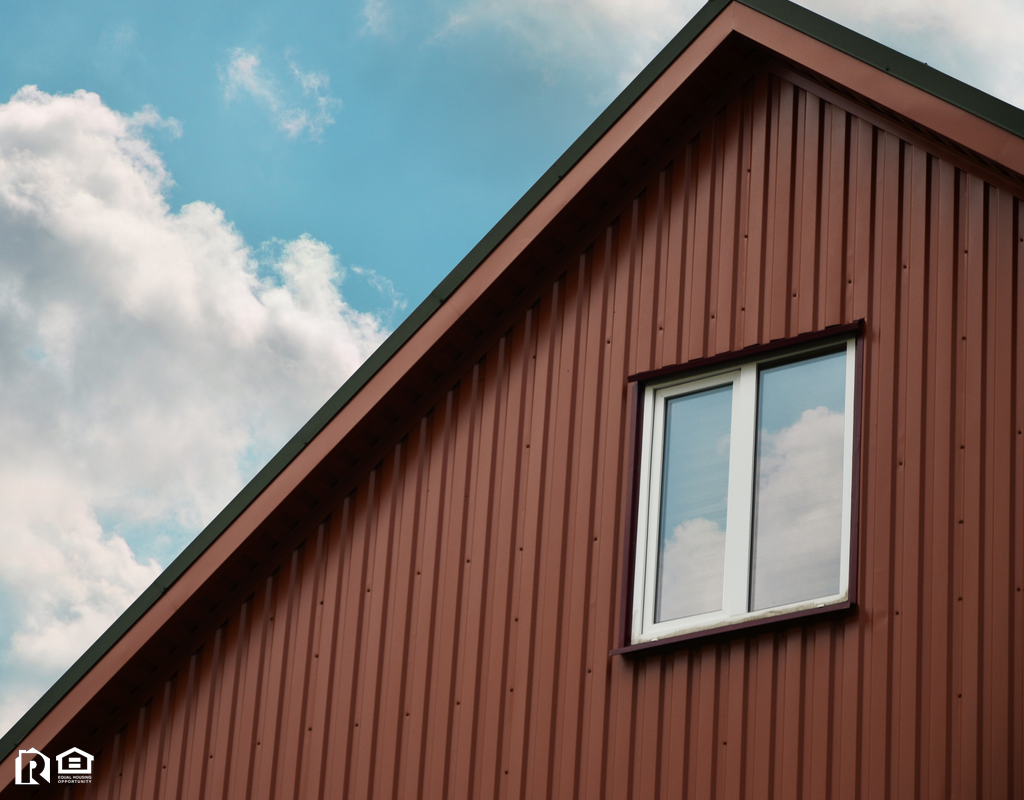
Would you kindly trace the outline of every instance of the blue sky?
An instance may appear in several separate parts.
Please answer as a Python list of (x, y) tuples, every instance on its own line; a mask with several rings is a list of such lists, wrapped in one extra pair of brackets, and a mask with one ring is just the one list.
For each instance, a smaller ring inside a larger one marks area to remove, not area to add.
[[(419, 302), (575, 137), (617, 90), (612, 69), (588, 64), (551, 69), (548, 63), (523, 51), (522, 43), (492, 26), (450, 27), (453, 10), (440, 4), (370, 5), (382, 19), (373, 23), (363, 2), (318, 3), (297, 7), (283, 3), (53, 4), (45, 15), (32, 4), (13, 4), (5, 10), (0, 49), (4, 54), (0, 97), (8, 97), (26, 83), (50, 93), (65, 93), (84, 88), (99, 94), (106, 106), (128, 114), (148, 105), (180, 122), (180, 137), (165, 128), (150, 135), (175, 181), (167, 195), (172, 207), (198, 199), (217, 205), (252, 244), (306, 234), (331, 244), (345, 264), (364, 266), (395, 281), (408, 304)], [(242, 54), (258, 61), (255, 77), (280, 98), (281, 107), (313, 111), (316, 97), (305, 96), (295, 70), (327, 78), (328, 124), (289, 137), (268, 105), (241, 86), (230, 87), (231, 64)], [(370, 309), (381, 303), (371, 287), (354, 280), (345, 292), (358, 305)]]
[[(8, 555), (0, 564), (0, 729), (6, 730), (219, 510), (523, 193), (700, 6), (692, 0), (459, 0), (416, 3), (389, 0), (328, 3), (3, 3), (0, 31), (0, 442), (0, 545)], [(919, 0), (807, 0), (814, 9), (1010, 101), (1024, 104), (1024, 2), (987, 0), (970, 5)]]

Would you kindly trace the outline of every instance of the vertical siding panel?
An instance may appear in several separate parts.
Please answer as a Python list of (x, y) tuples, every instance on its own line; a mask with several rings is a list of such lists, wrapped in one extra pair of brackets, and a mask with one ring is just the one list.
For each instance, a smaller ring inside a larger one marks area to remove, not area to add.
[(515, 738), (517, 727), (517, 713), (522, 709), (524, 693), (521, 684), (518, 698), (515, 693), (520, 652), (528, 647), (530, 633), (528, 616), (524, 614), (520, 601), (523, 585), (523, 574), (529, 562), (524, 552), (529, 524), (524, 500), (527, 492), (530, 474), (533, 403), (537, 374), (537, 355), (540, 308), (538, 304), (526, 312), (524, 324), (524, 341), (515, 370), (520, 375), (522, 416), (519, 420), (515, 485), (512, 543), (514, 560), (509, 592), (511, 623), (511, 633), (503, 687), (505, 728), (502, 735), (503, 749), (502, 758), (508, 778), (502, 785), (502, 797), (519, 797), (523, 782), (523, 756), (520, 738)]
[(934, 320), (930, 327), (935, 331), (931, 395), (934, 405), (928, 439), (932, 452), (926, 463), (931, 472), (930, 482), (931, 498), (925, 516), (932, 556), (929, 577), (932, 589), (926, 605), (932, 622), (925, 628), (930, 641), (926, 646), (927, 658), (926, 706), (929, 712), (926, 743), (929, 757), (922, 769), (922, 793), (926, 796), (949, 796), (951, 791), (952, 669), (952, 627), (954, 606), (953, 549), (954, 459), (951, 455), (956, 445), (951, 421), (954, 417), (957, 358), (959, 339), (957, 332), (956, 174), (951, 165), (940, 163), (933, 167), (935, 261)]
[(636, 330), (636, 349), (632, 369), (639, 371), (652, 369), (655, 365), (656, 352), (661, 338), (658, 329), (662, 321), (660, 313), (661, 279), (659, 240), (664, 192), (664, 180), (662, 172), (653, 179), (640, 196), (639, 200), (642, 210), (637, 231), (635, 268), (638, 273), (640, 291), (636, 294), (637, 308), (637, 320), (643, 320)]
[(406, 709), (409, 715), (402, 748), (404, 765), (399, 783), (398, 797), (422, 797), (426, 762), (425, 750), (428, 731), (428, 689), (431, 678), (431, 660), (436, 612), (434, 597), (439, 550), (437, 537), (426, 534), (435, 527), (438, 515), (441, 473), (438, 462), (447, 437), (449, 405), (447, 396), (444, 407), (436, 409), (421, 421), (419, 435), (421, 446), (417, 468), (418, 513), (416, 522), (417, 540), (415, 565), (416, 573), (411, 612), (413, 619), (409, 648), (410, 662), (418, 665), (418, 669), (411, 670), (406, 678)]
[(528, 425), (526, 472), (521, 550), (522, 554), (516, 601), (519, 631), (523, 638), (517, 645), (510, 689), (513, 699), (509, 790), (516, 797), (529, 797), (537, 779), (538, 761), (544, 754), (535, 752), (531, 743), (537, 716), (548, 709), (533, 707), (531, 703), (536, 687), (533, 680), (539, 618), (549, 610), (538, 606), (539, 588), (542, 575), (541, 557), (545, 543), (542, 534), (547, 475), (546, 444), (549, 436), (553, 364), (556, 359), (554, 320), (559, 311), (562, 284), (560, 278), (543, 298), (540, 305), (535, 349), (531, 359), (535, 362), (531, 401), (532, 413)]
[(168, 767), (167, 783), (165, 791), (167, 797), (177, 798), (184, 796), (184, 777), (187, 773), (190, 753), (188, 749), (193, 719), (192, 711), (195, 698), (195, 684), (199, 655), (194, 652), (183, 666), (185, 674), (179, 674), (175, 694), (175, 702), (173, 707), (169, 740), (169, 752), (166, 760)]
[(397, 495), (400, 491), (398, 473), (402, 465), (399, 444), (375, 471), (380, 481), (373, 505), (367, 505), (367, 536), (372, 545), (372, 553), (369, 558), (367, 578), (367, 636), (363, 651), (364, 664), (361, 671), (364, 678), (360, 691), (358, 718), (360, 722), (359, 748), (355, 756), (357, 768), (354, 783), (356, 796), (373, 796), (375, 783), (378, 777), (377, 768), (378, 743), (388, 722), (381, 716), (382, 695), (386, 690), (383, 680), (386, 667), (384, 657), (388, 634), (390, 575), (395, 536)]
[(625, 670), (621, 659), (612, 659), (607, 655), (618, 635), (619, 567), (618, 556), (622, 550), (623, 522), (618, 505), (621, 494), (615, 491), (623, 456), (624, 423), (628, 399), (622, 383), (627, 349), (628, 324), (621, 282), (615, 272), (619, 224), (617, 220), (602, 233), (594, 252), (595, 278), (592, 285), (600, 288), (600, 335), (595, 343), (600, 349), (596, 391), (597, 415), (593, 434), (596, 444), (593, 519), (600, 532), (590, 579), (594, 592), (588, 599), (592, 631), (588, 656), (592, 668), (590, 688), (583, 724), (588, 737), (581, 764), (581, 796), (603, 798), (613, 770), (610, 764), (619, 754), (609, 754), (609, 745), (614, 733), (611, 729), (612, 681)]
[(635, 766), (632, 784), (633, 796), (640, 798), (655, 798), (658, 786), (661, 732), (659, 725), (663, 709), (662, 694), (665, 660), (663, 656), (652, 656), (635, 665), (637, 676), (637, 687), (635, 732), (631, 744)]
[(723, 694), (725, 706), (723, 738), (723, 756), (721, 760), (724, 771), (724, 779), (721, 783), (723, 797), (739, 799), (745, 795), (747, 721), (748, 709), (751, 699), (748, 695), (748, 639), (741, 639), (728, 644), (728, 673)]
[(892, 714), (891, 703), (892, 673), (892, 634), (891, 613), (894, 510), (893, 495), (895, 443), (895, 408), (899, 385), (897, 376), (899, 332), (894, 326), (900, 306), (899, 288), (898, 231), (900, 188), (900, 143), (892, 136), (880, 132), (876, 179), (878, 184), (877, 208), (879, 221), (875, 238), (876, 257), (879, 273), (873, 338), (878, 342), (870, 403), (878, 416), (870, 422), (873, 478), (870, 482), (871, 504), (869, 511), (870, 548), (867, 554), (867, 592), (873, 597), (868, 662), (870, 694), (864, 698), (869, 708), (868, 738), (864, 765), (867, 791), (877, 798), (889, 797), (891, 773)]
[(680, 293), (678, 299), (677, 364), (687, 360), (690, 346), (689, 333), (689, 318), (691, 299), (694, 288), (694, 271), (696, 239), (698, 234), (696, 226), (697, 180), (697, 148), (692, 141), (681, 150), (676, 160), (679, 164), (679, 198), (672, 206), (679, 209), (679, 224), (681, 240), (679, 268), (681, 270), (680, 283)]
[(1014, 645), (1011, 651), (1010, 705), (1012, 712), (1009, 746), (1012, 754), (1012, 793), (1014, 797), (1024, 796), (1024, 717), (1024, 366), (1021, 362), (1024, 357), (1024, 325), (1020, 322), (1024, 314), (1024, 277), (1021, 273), (1024, 262), (1024, 222), (1021, 218), (1021, 200), (1013, 198), (1013, 272), (1014, 276), (1011, 339), (1014, 375), (1010, 384), (1013, 419), (1012, 428), (1017, 428), (1010, 479), (1012, 488), (1010, 516), (1013, 534), (1010, 560), (1013, 565), (1016, 591), (1011, 611), (1010, 622)]
[(966, 211), (967, 221), (965, 296), (966, 308), (964, 350), (965, 383), (962, 404), (964, 423), (963, 456), (964, 466), (962, 535), (963, 539), (962, 645), (961, 752), (960, 796), (966, 799), (980, 796), (981, 716), (980, 689), (982, 608), (980, 583), (982, 579), (984, 515), (982, 503), (986, 488), (983, 473), (984, 454), (985, 398), (984, 330), (985, 318), (985, 227), (987, 215), (986, 187), (980, 179), (969, 177), (967, 181)]
[(744, 297), (741, 313), (743, 317), (744, 330), (741, 344), (745, 347), (760, 342), (764, 324), (768, 253), (771, 242), (773, 204), (770, 199), (774, 190), (771, 167), (772, 155), (777, 138), (776, 114), (778, 90), (776, 83), (769, 75), (761, 74), (756, 78), (753, 91), (751, 129), (751, 144), (748, 219)]
[(298, 797), (310, 796), (323, 791), (324, 755), (329, 724), (329, 669), (334, 658), (333, 635), (329, 629), (333, 628), (333, 613), (335, 609), (336, 585), (332, 579), (336, 577), (337, 565), (334, 556), (338, 549), (337, 537), (332, 536), (332, 517), (328, 517), (317, 526), (314, 590), (311, 600), (314, 620), (310, 634), (307, 670), (308, 687), (306, 692), (304, 717), (307, 737), (300, 762), (299, 774), (295, 776), (295, 790)]
[(753, 245), (751, 241), (752, 193), (756, 190), (752, 183), (752, 174), (754, 153), (755, 103), (755, 94), (758, 81), (751, 81), (743, 90), (740, 99), (741, 103), (739, 139), (739, 158), (736, 216), (736, 247), (734, 293), (732, 304), (731, 337), (730, 341), (732, 349), (741, 349), (746, 341), (747, 298), (749, 289), (749, 271), (752, 267), (750, 249)]
[(717, 703), (719, 687), (719, 661), (716, 645), (706, 645), (701, 647), (695, 660), (693, 685), (695, 695), (696, 713), (694, 717), (696, 746), (696, 755), (692, 764), (698, 765), (693, 788), (696, 797), (713, 797), (717, 789), (714, 779), (716, 775), (718, 753), (720, 746), (718, 731)]
[(293, 616), (297, 600), (296, 596), (300, 590), (300, 550), (295, 550), (280, 568), (278, 586), (269, 622), (271, 635), (268, 673), (265, 688), (267, 701), (261, 725), (262, 747), (257, 776), (256, 797), (271, 800), (277, 796), (277, 786), (285, 737), (282, 733), (287, 706), (289, 656), (292, 644)]
[[(554, 732), (552, 796), (577, 796), (579, 792), (579, 774), (580, 750), (584, 734), (581, 724), (585, 694), (589, 680), (587, 647), (589, 631), (587, 612), (587, 601), (594, 540), (598, 538), (590, 512), (593, 500), (592, 487), (596, 464), (593, 450), (594, 438), (588, 434), (594, 427), (596, 393), (585, 388), (596, 383), (597, 359), (603, 349), (597, 343), (603, 332), (594, 325), (600, 323), (599, 303), (595, 306), (592, 285), (593, 268), (592, 251), (586, 251), (579, 258), (576, 267), (574, 302), (577, 317), (576, 336), (573, 345), (573, 383), (571, 417), (573, 446), (568, 453), (571, 476), (565, 499), (565, 529), (567, 537), (567, 550), (562, 605), (564, 622), (558, 633), (559, 658), (565, 676), (556, 699), (558, 719)], [(666, 214), (664, 241), (661, 248), (667, 248), (668, 218)], [(660, 303), (664, 319), (664, 291)]]
[(826, 327), (844, 323), (844, 300), (846, 293), (846, 279), (844, 257), (846, 238), (847, 201), (850, 195), (850, 189), (847, 185), (847, 169), (852, 155), (849, 149), (849, 118), (846, 112), (829, 104), (825, 110), (828, 155), (823, 160), (822, 188), (823, 226), (821, 250), (822, 272), (820, 279), (822, 284), (822, 312), (819, 316), (820, 324)]
[(440, 468), (445, 476), (441, 490), (438, 529), (438, 571), (433, 603), (440, 612), (437, 619), (428, 711), (431, 732), (425, 748), (427, 771), (423, 790), (430, 797), (446, 796), (450, 775), (453, 720), (455, 716), (455, 698), (461, 613), (460, 602), (463, 588), (464, 518), (464, 493), (462, 489), (472, 435), (469, 424), (471, 417), (471, 381), (464, 379), (449, 392), (449, 404), (446, 448)]
[(665, 797), (679, 797), (685, 790), (688, 782), (693, 776), (691, 753), (692, 747), (691, 725), (693, 719), (691, 686), (694, 656), (691, 650), (676, 654), (672, 660), (670, 677), (672, 691), (667, 700), (665, 712), (667, 731), (666, 748), (667, 776), (665, 784)]
[(312, 645), (318, 577), (319, 538), (314, 531), (295, 551), (295, 571), (297, 584), (289, 614), (290, 634), (285, 676), (281, 694), (286, 704), (277, 736), (283, 741), (279, 757), (280, 765), (276, 783), (276, 797), (294, 796), (298, 789), (298, 777), (311, 730), (306, 718), (311, 663), (314, 661)]
[(277, 575), (276, 571), (267, 578), (249, 601), (251, 620), (246, 635), (245, 669), (243, 702), (241, 708), (239, 746), (240, 758), (236, 759), (233, 771), (233, 785), (246, 787), (246, 798), (250, 797), (262, 750), (259, 725), (262, 704), (268, 622), (274, 585)]
[(794, 173), (797, 138), (795, 134), (797, 107), (796, 87), (785, 81), (778, 81), (774, 100), (770, 187), (767, 229), (769, 238), (766, 252), (764, 318), (762, 325), (763, 342), (783, 338), (787, 335), (789, 321), (793, 224), (794, 220)]
[(479, 538), (482, 525), (474, 524), (479, 514), (485, 516), (490, 483), (485, 483), (483, 476), (488, 476), (486, 443), (490, 435), (482, 408), (483, 395), (486, 388), (483, 383), (486, 362), (478, 362), (472, 369), (466, 389), (469, 439), (464, 463), (465, 469), (458, 485), (463, 501), (461, 517), (461, 552), (459, 561), (462, 587), (457, 610), (460, 623), (453, 694), (454, 699), (451, 761), (452, 773), (447, 783), (447, 791), (450, 795), (467, 796), (471, 774), (468, 763), (463, 763), (463, 757), (468, 761), (471, 752), (476, 713), (475, 690), (479, 664), (479, 620), (482, 613), (482, 583), (486, 560), (484, 544)]
[(898, 540), (896, 573), (899, 579), (894, 597), (894, 641), (899, 658), (893, 702), (898, 711), (898, 727), (894, 749), (897, 755), (897, 796), (906, 796), (919, 794), (920, 732), (919, 690), (921, 670), (920, 623), (921, 506), (923, 502), (919, 480), (923, 463), (923, 432), (926, 376), (923, 368), (928, 357), (927, 328), (927, 286), (928, 158), (920, 149), (909, 149), (904, 158), (905, 185), (901, 277), (902, 317), (907, 323), (900, 354), (901, 392), (900, 433), (896, 469), (899, 496), (897, 510)]
[(738, 240), (741, 235), (739, 218), (741, 174), (743, 167), (742, 136), (742, 107), (740, 98), (735, 98), (725, 109), (719, 150), (721, 185), (717, 223), (715, 231), (718, 242), (716, 259), (718, 280), (711, 309), (711, 353), (727, 352), (735, 348), (735, 316), (737, 312), (738, 274)]
[[(868, 402), (872, 390), (870, 365), (873, 355), (876, 321), (868, 318), (873, 250), (872, 241), (874, 203), (874, 134), (870, 126), (858, 119), (849, 121), (847, 181), (844, 194), (846, 235), (843, 244), (843, 309), (847, 319), (866, 319), (864, 383), (862, 388), (860, 484), (862, 488), (860, 497), (858, 543), (858, 598), (867, 598), (869, 539), (868, 535), (870, 477), (872, 405)], [(844, 658), (842, 666), (841, 721), (842, 743), (839, 749), (839, 800), (850, 800), (860, 794), (863, 762), (865, 701), (863, 689), (866, 665), (865, 646), (867, 615), (862, 611), (857, 618), (848, 620), (844, 627)]]
[(211, 730), (218, 695), (217, 686), (223, 655), (223, 625), (214, 630), (212, 643), (208, 643), (204, 648), (205, 656), (202, 660), (196, 711), (196, 722), (193, 735), (192, 748), (193, 753), (187, 791), (190, 797), (204, 798), (206, 794), (206, 785), (212, 753)]
[(683, 318), (686, 329), (684, 336), (687, 343), (683, 349), (684, 360), (690, 360), (707, 355), (707, 339), (711, 276), (713, 207), (715, 202), (715, 191), (714, 128), (710, 125), (695, 142), (694, 153), (696, 162), (694, 172), (695, 198), (693, 214), (693, 256), (687, 266), (688, 272), (692, 277), (687, 297), (686, 313)]
[(489, 619), (490, 638), (487, 652), (485, 702), (482, 729), (482, 764), (477, 773), (479, 797), (502, 797), (507, 784), (508, 764), (504, 747), (505, 741), (509, 655), (514, 633), (511, 611), (513, 575), (516, 558), (519, 465), (524, 444), (522, 440), (525, 380), (521, 379), (526, 366), (524, 356), (527, 323), (523, 322), (500, 340), (498, 347), (498, 364), (502, 382), (498, 395), (505, 403), (500, 421), (501, 437), (495, 454), (500, 463), (492, 485), (496, 494), (493, 530), (495, 561), (494, 578), (490, 583), (492, 603)]
[[(340, 566), (343, 543), (339, 523), (342, 513), (337, 509), (321, 523), (319, 534), (322, 538), (321, 575), (317, 600), (319, 607), (319, 624), (315, 635), (310, 696), (311, 707), (308, 717), (313, 728), (308, 755), (303, 773), (300, 777), (299, 797), (309, 797), (323, 794), (327, 775), (327, 753), (333, 721), (332, 715), (333, 703), (337, 690), (333, 680), (333, 672), (338, 654), (339, 635), (337, 621), (341, 596)], [(342, 508), (347, 504), (347, 500), (341, 500)]]
[(647, 204), (647, 192), (644, 191), (630, 203), (630, 223), (626, 229), (630, 235), (623, 243), (628, 245), (628, 258), (621, 264), (628, 264), (629, 279), (637, 284), (630, 295), (631, 305), (631, 320), (646, 320), (633, 333), (630, 342), (630, 356), (627, 373), (637, 372), (647, 368), (645, 364), (649, 350), (649, 328), (645, 327), (651, 318), (643, 315), (650, 293), (649, 287), (645, 285), (645, 276), (642, 268), (643, 238), (645, 231), (645, 215)]
[(792, 288), (793, 296), (790, 335), (814, 329), (817, 317), (818, 299), (818, 287), (821, 269), (819, 246), (820, 228), (823, 224), (821, 189), (823, 159), (822, 140), (823, 104), (813, 95), (805, 91), (800, 91), (801, 125), (797, 132), (798, 146), (797, 177), (795, 183), (796, 197), (794, 201), (794, 242)]
[(146, 720), (147, 733), (146, 748), (142, 761), (138, 785), (135, 797), (153, 800), (158, 796), (158, 790), (163, 772), (163, 764), (162, 739), (165, 733), (166, 712), (165, 691), (168, 685), (168, 681), (160, 681), (154, 690), (152, 699), (144, 709)]
[(468, 792), (475, 796), (497, 796), (497, 785), (501, 772), (495, 736), (500, 732), (498, 708), (503, 701), (501, 690), (502, 680), (495, 681), (493, 676), (500, 673), (504, 659), (502, 650), (495, 654), (494, 647), (508, 638), (507, 598), (508, 572), (512, 556), (505, 544), (512, 538), (498, 536), (502, 474), (499, 467), (506, 453), (505, 436), (508, 419), (508, 401), (507, 348), (510, 335), (504, 335), (489, 351), (485, 366), (483, 406), (484, 420), (481, 426), (481, 451), (479, 477), (487, 482), (478, 489), (486, 499), (475, 508), (473, 559), (482, 561), (483, 569), (476, 575), (481, 607), (477, 622), (479, 639), (476, 654), (478, 664), (474, 678), (473, 726), (468, 755), (459, 754), (466, 759)]
[(239, 707), (239, 688), (241, 676), (243, 632), (249, 604), (244, 601), (225, 624), (224, 665), (219, 681), (220, 696), (217, 708), (217, 717), (213, 725), (214, 756), (209, 781), (209, 797), (223, 797), (227, 794), (232, 764), (235, 758), (237, 716)]
[(808, 777), (806, 784), (807, 797), (826, 798), (830, 796), (833, 765), (834, 744), (832, 735), (835, 723), (833, 709), (835, 665), (834, 661), (835, 641), (835, 627), (828, 623), (815, 625), (808, 633), (808, 698), (807, 729), (804, 733), (805, 771)]
[[(537, 766), (535, 774), (537, 796), (550, 796), (553, 788), (559, 704), (559, 694), (574, 691), (575, 682), (566, 674), (563, 653), (565, 636), (570, 635), (563, 623), (567, 601), (565, 590), (573, 551), (584, 532), (570, 525), (570, 489), (578, 474), (571, 456), (576, 446), (581, 308), (580, 269), (569, 270), (562, 282), (559, 335), (554, 342), (552, 369), (553, 423), (545, 444), (550, 477), (546, 482), (551, 491), (546, 491), (543, 526), (546, 535), (538, 606), (542, 611), (535, 671), (543, 680), (538, 681), (536, 704), (544, 713), (538, 715), (531, 745), (536, 748)], [(660, 210), (656, 224), (660, 226)]]
[[(629, 798), (633, 765), (632, 751), (636, 681), (636, 671), (632, 664), (620, 658), (611, 659), (608, 702), (609, 712), (606, 736), (606, 777), (601, 787), (601, 798)], [(620, 217), (612, 241), (615, 288), (611, 338), (612, 350), (610, 375), (620, 380), (630, 372), (634, 314), (632, 298), (637, 289), (634, 270), (630, 268), (630, 243), (638, 217), (635, 212), (625, 221)], [(603, 514), (615, 513), (617, 525), (623, 524), (621, 506), (611, 506), (611, 499), (620, 495), (620, 471), (625, 460), (624, 443), (628, 435), (626, 430), (627, 396), (624, 388), (619, 388), (621, 403), (618, 431), (618, 460), (614, 462), (615, 468), (606, 471), (602, 483), (605, 501)], [(614, 619), (619, 593), (628, 590), (619, 583), (621, 566), (616, 557), (606, 578), (615, 587), (611, 611)]]
[[(683, 261), (686, 243), (687, 217), (687, 165), (684, 153), (678, 153), (667, 169), (667, 199), (665, 239), (664, 324), (663, 346), (659, 362), (662, 366), (681, 362), (680, 341), (682, 333), (682, 295), (685, 272)], [(600, 236), (595, 243), (595, 248), (605, 240)], [(600, 309), (606, 306), (602, 297)], [(599, 269), (605, 269), (602, 262)]]
[[(134, 764), (138, 742), (137, 735), (138, 725), (129, 724), (124, 727), (119, 735), (121, 740), (121, 752), (115, 779), (111, 785), (111, 798), (130, 797), (132, 782), (132, 771)], [(55, 761), (51, 769), (56, 770)]]
[(473, 774), (473, 750), (478, 712), (478, 692), (481, 649), (483, 645), (481, 623), (487, 610), (484, 606), (484, 585), (487, 569), (488, 511), (493, 483), (491, 479), (491, 450), (495, 429), (490, 413), (494, 405), (489, 402), (492, 380), (491, 353), (474, 366), (471, 375), (470, 407), (472, 439), (466, 465), (466, 471), (461, 488), (465, 498), (463, 545), (464, 599), (461, 603), (465, 608), (460, 635), (455, 694), (457, 724), (453, 731), (452, 774), (449, 785), (449, 794), (453, 796), (469, 796)]
[(989, 723), (983, 750), (987, 757), (984, 771), (991, 784), (982, 788), (991, 799), (1012, 797), (1012, 762), (1016, 755), (1011, 751), (1012, 711), (1011, 670), (1012, 614), (1015, 592), (1013, 579), (1012, 452), (1016, 432), (1012, 410), (1012, 383), (1015, 371), (1012, 342), (1013, 324), (1014, 263), (1013, 254), (1016, 248), (1012, 198), (1008, 193), (990, 190), (993, 199), (989, 220), (988, 270), (989, 280), (988, 314), (990, 333), (988, 337), (991, 421), (988, 427), (988, 449), (987, 470), (992, 479), (986, 497), (991, 514), (987, 519), (987, 537), (991, 545), (986, 551), (988, 597), (985, 629), (990, 657), (986, 686), (984, 717)]
[(751, 777), (751, 797), (764, 800), (773, 796), (775, 777), (776, 741), (776, 709), (780, 696), (776, 690), (777, 674), (777, 650), (775, 633), (759, 635), (755, 641), (756, 683), (754, 693), (754, 720), (752, 731), (770, 731), (770, 736), (755, 736), (752, 743), (753, 757), (753, 769)]
[[(130, 771), (127, 779), (122, 782), (122, 796), (130, 798), (139, 797), (138, 792), (142, 776), (143, 760), (147, 752), (149, 725), (148, 715), (150, 710), (150, 705), (148, 704), (142, 707), (134, 718), (130, 720), (128, 726), (133, 735), (131, 752), (127, 754), (125, 761), (129, 766)], [(71, 792), (65, 787), (65, 795), (70, 796)]]
[(328, 767), (324, 783), (327, 788), (326, 796), (339, 797), (345, 794), (349, 778), (353, 740), (358, 734), (356, 708), (359, 657), (362, 644), (361, 618), (365, 592), (365, 538), (359, 521), (362, 515), (361, 508), (366, 504), (367, 488), (345, 497), (337, 523), (343, 556), (339, 561), (340, 574), (338, 580), (340, 596), (337, 624), (341, 638), (337, 663), (333, 665), (334, 683), (337, 687), (337, 699), (333, 706), (327, 763)]

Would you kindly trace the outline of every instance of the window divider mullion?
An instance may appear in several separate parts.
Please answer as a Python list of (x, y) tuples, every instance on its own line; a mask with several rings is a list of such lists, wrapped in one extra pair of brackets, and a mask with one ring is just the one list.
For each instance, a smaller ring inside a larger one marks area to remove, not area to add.
[(723, 609), (730, 617), (747, 613), (749, 601), (752, 504), (756, 424), (756, 395), (757, 365), (752, 363), (743, 365), (735, 381), (732, 423), (730, 437), (730, 466), (726, 542), (726, 555)]

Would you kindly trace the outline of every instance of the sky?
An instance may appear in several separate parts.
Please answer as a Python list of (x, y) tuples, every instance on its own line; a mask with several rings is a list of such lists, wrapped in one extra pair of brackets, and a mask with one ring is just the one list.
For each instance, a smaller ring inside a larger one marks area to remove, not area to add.
[[(0, 733), (7, 730), (239, 490), (450, 270), (701, 6), (693, 0), (486, 0), (170, 3), (0, 1), (0, 535)], [(1024, 104), (1024, 0), (807, 0), (808, 7), (1019, 106)]]

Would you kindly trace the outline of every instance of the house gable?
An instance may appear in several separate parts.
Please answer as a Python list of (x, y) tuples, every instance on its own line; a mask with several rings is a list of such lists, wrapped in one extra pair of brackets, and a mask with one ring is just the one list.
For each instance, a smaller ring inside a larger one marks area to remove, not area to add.
[[(862, 319), (870, 341), (865, 396), (872, 399), (865, 523), (885, 532), (864, 550), (866, 608), (885, 617), (897, 602), (884, 578), (901, 570), (938, 599), (954, 567), (938, 543), (893, 535), (892, 516), (912, 514), (890, 455), (922, 449), (930, 437), (940, 459), (953, 442), (940, 420), (962, 412), (970, 391), (996, 397), (996, 367), (1021, 379), (1004, 326), (1020, 307), (1017, 242), (1020, 185), (983, 155), (952, 151), (942, 134), (909, 129), (901, 115), (863, 107), (861, 95), (818, 83), (725, 28), (684, 70), (614, 141), (600, 140), (575, 164), (591, 170), (556, 184), (526, 217), (450, 295), (364, 388), (314, 438), (230, 527), (169, 589), (164, 619), (119, 641), (127, 652), (117, 682), (83, 701), (76, 722), (51, 736), (99, 752), (98, 776), (172, 794), (244, 781), (285, 792), (462, 794), (519, 790), (543, 795), (552, 781), (566, 794), (648, 780), (647, 758), (661, 763), (665, 781), (680, 778), (658, 754), (672, 713), (681, 715), (685, 763), (711, 765), (696, 781), (728, 781), (734, 758), (753, 759), (751, 778), (786, 773), (789, 757), (816, 764), (812, 729), (832, 731), (837, 707), (854, 716), (866, 700), (849, 657), (891, 659), (895, 645), (887, 628), (866, 626), (863, 616), (674, 653), (649, 664), (607, 658), (618, 634), (629, 412), (627, 375)], [(783, 737), (795, 724), (798, 741), (765, 754), (753, 742), (753, 724), (728, 710), (763, 685), (750, 711)], [(1021, 411), (1002, 405), (983, 427), (956, 435), (994, 443), (993, 458), (1007, 467), (1018, 452), (994, 439)], [(938, 463), (953, 486), (985, 483), (982, 463)], [(975, 577), (972, 613), (982, 613), (977, 584), (995, 565), (951, 535), (948, 548), (964, 548)], [(723, 753), (696, 732), (701, 724), (729, 731), (741, 754)], [(834, 781), (858, 769), (866, 784), (878, 779), (863, 766), (827, 753)], [(788, 688), (800, 695), (805, 717), (763, 703)], [(918, 345), (928, 354), (916, 383), (897, 371)], [(832, 700), (792, 677), (796, 666), (836, 689)], [(954, 677), (947, 670), (926, 687), (937, 710)], [(930, 334), (891, 327), (891, 321), (921, 318)], [(926, 380), (946, 388), (928, 408), (922, 388)], [(922, 428), (912, 431), (905, 414), (922, 407)], [(891, 714), (877, 697), (863, 714)], [(930, 578), (911, 565), (928, 560)], [(989, 332), (980, 319), (1004, 321)]]

